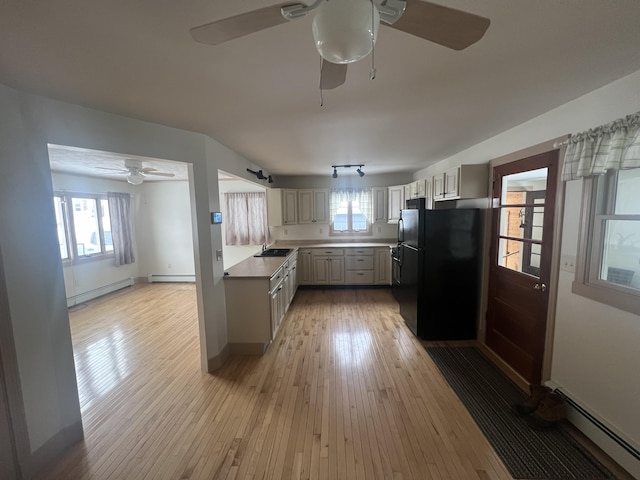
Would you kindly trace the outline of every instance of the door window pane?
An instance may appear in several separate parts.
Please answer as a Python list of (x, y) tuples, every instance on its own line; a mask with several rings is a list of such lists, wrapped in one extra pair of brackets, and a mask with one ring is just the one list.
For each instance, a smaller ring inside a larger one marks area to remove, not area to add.
[(524, 204), (526, 191), (544, 191), (546, 188), (548, 169), (544, 168), (502, 176), (502, 189), (501, 204), (505, 205)]
[(515, 240), (501, 238), (499, 241), (497, 262), (499, 266), (515, 271), (539, 277), (540, 271), (541, 245)]
[(83, 256), (101, 253), (97, 206), (96, 200), (92, 198), (72, 198), (74, 232), (75, 236), (78, 256)]

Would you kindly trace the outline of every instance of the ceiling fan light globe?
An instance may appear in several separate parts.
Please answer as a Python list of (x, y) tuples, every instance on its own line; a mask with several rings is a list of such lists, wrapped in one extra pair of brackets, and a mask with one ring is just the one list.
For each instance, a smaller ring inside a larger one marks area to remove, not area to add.
[(318, 8), (313, 20), (312, 29), (316, 47), (322, 58), (331, 63), (340, 64), (352, 63), (366, 57), (371, 51), (377, 37), (380, 19), (378, 10), (370, 0), (327, 0)]
[(127, 177), (127, 182), (133, 185), (139, 185), (143, 183), (144, 177), (138, 173), (130, 173)]

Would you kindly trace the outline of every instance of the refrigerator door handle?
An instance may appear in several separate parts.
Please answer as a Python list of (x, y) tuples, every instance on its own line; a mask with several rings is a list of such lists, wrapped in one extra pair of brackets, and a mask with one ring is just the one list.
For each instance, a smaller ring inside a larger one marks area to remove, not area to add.
[(398, 230), (397, 235), (398, 239), (398, 243), (400, 243), (404, 242), (404, 222), (402, 218), (398, 219), (398, 224), (397, 228)]

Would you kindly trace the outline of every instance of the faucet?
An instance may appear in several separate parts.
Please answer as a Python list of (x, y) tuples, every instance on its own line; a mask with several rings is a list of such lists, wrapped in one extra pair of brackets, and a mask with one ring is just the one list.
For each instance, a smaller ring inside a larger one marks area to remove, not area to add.
[(266, 242), (262, 244), (262, 252), (266, 251), (267, 247)]

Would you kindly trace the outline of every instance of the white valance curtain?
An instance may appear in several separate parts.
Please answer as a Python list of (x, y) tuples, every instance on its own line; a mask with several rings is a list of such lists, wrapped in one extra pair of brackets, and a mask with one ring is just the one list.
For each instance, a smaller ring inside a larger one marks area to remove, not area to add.
[(130, 211), (130, 196), (128, 193), (108, 192), (107, 197), (111, 227), (111, 232), (115, 259), (114, 262), (116, 266), (124, 265), (134, 263), (135, 259), (134, 257)]
[(226, 245), (259, 245), (267, 242), (268, 232), (266, 195), (262, 192), (249, 192), (247, 193), (229, 193), (225, 194), (225, 212), (223, 225), (225, 225), (225, 235)]
[(371, 190), (363, 189), (337, 189), (331, 191), (330, 198), (330, 218), (333, 219), (342, 203), (345, 202), (357, 201), (361, 212), (362, 212), (371, 224), (372, 208)]
[(572, 180), (584, 177), (602, 175), (608, 170), (616, 170), (636, 168), (640, 168), (640, 111), (622, 119), (573, 135), (565, 142), (566, 148), (562, 176), (562, 180)]

